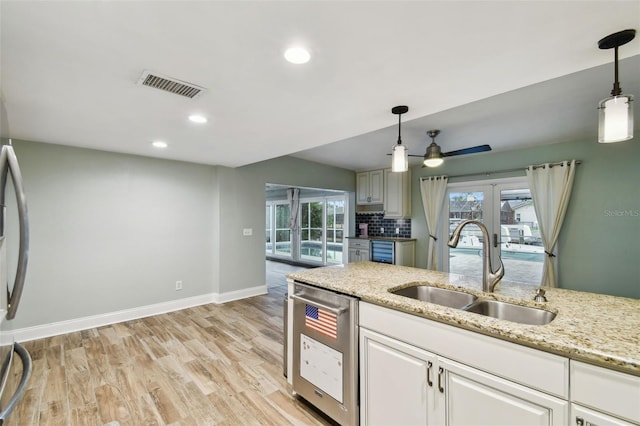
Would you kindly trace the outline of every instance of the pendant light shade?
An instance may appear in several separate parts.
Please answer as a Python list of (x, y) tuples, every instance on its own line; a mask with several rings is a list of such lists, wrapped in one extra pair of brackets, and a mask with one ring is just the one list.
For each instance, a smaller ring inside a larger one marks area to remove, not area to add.
[(408, 111), (408, 106), (397, 106), (392, 109), (392, 113), (398, 115), (398, 137), (397, 144), (393, 146), (392, 151), (392, 172), (404, 172), (408, 171), (408, 151), (406, 146), (402, 145), (401, 136), (401, 115)]
[(609, 49), (614, 48), (615, 53), (614, 64), (614, 82), (611, 96), (601, 101), (598, 106), (599, 112), (599, 126), (598, 143), (611, 143), (625, 141), (633, 138), (634, 123), (633, 122), (633, 96), (629, 95), (623, 95), (618, 79), (618, 47), (627, 43), (635, 38), (635, 30), (629, 29), (612, 34), (600, 40), (598, 43), (599, 49)]
[(408, 169), (408, 152), (407, 147), (399, 143), (393, 147), (392, 156), (392, 172), (406, 172)]
[(621, 95), (606, 98), (599, 103), (599, 129), (598, 142), (603, 143), (609, 143), (625, 141), (633, 138), (634, 123), (633, 120), (633, 96), (629, 95)]

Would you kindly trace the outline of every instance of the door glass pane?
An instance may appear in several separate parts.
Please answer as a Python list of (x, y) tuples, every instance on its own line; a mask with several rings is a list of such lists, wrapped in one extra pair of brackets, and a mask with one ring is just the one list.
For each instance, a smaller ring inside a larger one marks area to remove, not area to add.
[(344, 217), (344, 200), (328, 200), (327, 203), (326, 224), (327, 264), (342, 264), (343, 243)]
[(289, 204), (275, 204), (275, 254), (284, 256), (291, 257), (291, 232), (289, 226), (290, 209)]
[(301, 226), (300, 257), (304, 260), (323, 263), (323, 202), (319, 201), (301, 202)]
[(500, 197), (500, 242), (500, 255), (505, 267), (505, 275), (503, 280), (508, 281), (535, 285), (539, 285), (541, 281), (544, 256), (544, 249), (541, 238), (532, 198), (529, 189), (520, 189), (502, 190)]
[(271, 216), (272, 206), (270, 205), (266, 205), (266, 211), (265, 218), (266, 216), (265, 231), (266, 244), (265, 248), (266, 254), (272, 254), (273, 249), (271, 239), (271, 230), (272, 232), (271, 226), (272, 220)]
[[(467, 225), (462, 231), (457, 248), (449, 248), (449, 272), (466, 275), (482, 277), (482, 251), (483, 237), (479, 227), (475, 225)], [(484, 204), (485, 196), (484, 192), (478, 191), (464, 192), (455, 192), (451, 191), (449, 195), (449, 239), (459, 223), (465, 220), (476, 220), (483, 221), (485, 206)]]

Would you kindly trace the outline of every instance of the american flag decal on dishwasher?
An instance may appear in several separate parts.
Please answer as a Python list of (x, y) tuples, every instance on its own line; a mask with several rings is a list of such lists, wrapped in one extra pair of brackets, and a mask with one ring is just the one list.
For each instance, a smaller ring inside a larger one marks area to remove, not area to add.
[(309, 304), (305, 304), (305, 326), (317, 332), (333, 339), (337, 339), (337, 319), (336, 315), (328, 311)]

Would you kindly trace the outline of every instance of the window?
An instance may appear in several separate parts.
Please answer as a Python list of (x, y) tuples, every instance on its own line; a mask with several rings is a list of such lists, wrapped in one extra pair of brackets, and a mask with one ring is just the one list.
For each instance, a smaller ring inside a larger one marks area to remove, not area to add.
[[(491, 254), (494, 270), (497, 266), (497, 259), (499, 255), (505, 266), (504, 281), (515, 282), (534, 285), (539, 285), (541, 280), (544, 251), (529, 188), (525, 178), (514, 178), (480, 182), (470, 182), (449, 184), (443, 212), (444, 217), (448, 218), (448, 225), (444, 226), (442, 237), (448, 240), (458, 224), (467, 219), (479, 220), (486, 226), (491, 239), (490, 244)], [(443, 243), (443, 270), (471, 276), (482, 276), (483, 235), (478, 226), (468, 224), (463, 230), (457, 248), (450, 248)]]

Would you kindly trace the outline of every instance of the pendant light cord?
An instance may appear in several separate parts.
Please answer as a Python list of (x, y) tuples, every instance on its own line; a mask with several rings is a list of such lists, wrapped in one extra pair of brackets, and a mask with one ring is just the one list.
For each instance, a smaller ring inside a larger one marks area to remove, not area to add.
[(399, 123), (398, 127), (399, 131), (398, 136), (398, 145), (401, 145), (402, 141), (401, 140), (401, 115), (403, 114), (398, 114), (399, 119)]

